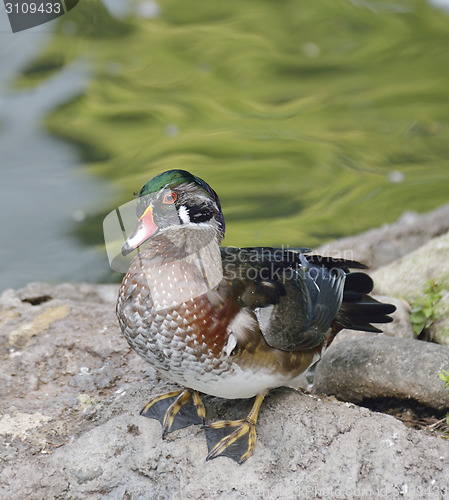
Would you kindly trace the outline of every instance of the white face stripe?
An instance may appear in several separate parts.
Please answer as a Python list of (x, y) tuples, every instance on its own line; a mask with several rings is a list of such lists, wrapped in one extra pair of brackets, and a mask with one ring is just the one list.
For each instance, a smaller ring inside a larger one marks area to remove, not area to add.
[(186, 206), (182, 205), (179, 209), (178, 213), (181, 220), (183, 224), (187, 224), (190, 223), (190, 218), (188, 210)]

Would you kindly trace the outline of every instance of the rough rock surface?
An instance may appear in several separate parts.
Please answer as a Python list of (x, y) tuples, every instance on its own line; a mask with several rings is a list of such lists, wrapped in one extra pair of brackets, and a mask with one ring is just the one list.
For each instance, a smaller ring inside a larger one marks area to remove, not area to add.
[[(413, 329), (409, 319), (410, 315), (410, 307), (404, 300), (389, 296), (379, 295), (374, 295), (374, 298), (385, 303), (390, 303), (396, 306), (396, 311), (392, 314), (393, 322), (382, 325), (382, 333), (375, 335), (400, 338), (414, 338)], [(357, 339), (362, 339), (366, 337), (372, 338), (373, 333), (371, 332), (342, 329), (334, 339), (329, 349), (330, 351), (337, 345), (348, 340)], [(310, 391), (314, 391), (314, 379), (315, 373), (322, 360), (318, 363), (313, 365), (300, 376), (299, 383), (301, 387)], [(321, 368), (321, 378), (323, 378), (325, 372), (329, 369), (332, 373), (332, 368), (328, 363), (324, 363)], [(321, 388), (319, 392), (326, 393), (325, 389)], [(352, 380), (350, 376), (348, 380)]]
[(441, 411), (449, 409), (449, 396), (443, 382), (438, 376), (438, 372), (449, 367), (449, 347), (413, 339), (393, 338), (372, 335), (364, 338), (348, 340), (332, 346), (328, 349), (317, 366), (314, 379), (314, 388), (316, 392), (335, 396), (342, 400), (359, 403), (366, 399), (393, 398), (406, 401), (410, 399), (424, 405)]
[[(347, 237), (328, 243), (317, 249), (317, 253), (322, 253), (350, 258), (361, 261), (370, 267), (370, 269), (375, 269), (390, 263), (412, 252), (432, 239), (449, 231), (449, 203), (431, 212), (424, 214), (419, 214), (407, 212), (394, 223), (367, 231), (358, 235)], [(390, 290), (385, 294), (391, 294)]]
[(441, 289), (441, 299), (435, 306), (434, 313), (436, 320), (430, 329), (438, 343), (449, 345), (449, 232), (432, 240), (418, 249), (395, 262), (376, 271), (372, 275), (375, 282), (375, 292), (382, 294), (387, 293), (405, 299), (413, 306), (419, 305), (423, 302), (429, 282), (437, 282)]
[[(88, 285), (32, 285), (19, 292), (7, 291), (0, 300), (0, 350), (2, 359), (0, 371), (1, 410), (0, 425), (0, 498), (17, 499), (91, 499), (206, 498), (398, 498), (444, 498), (448, 496), (449, 440), (408, 428), (392, 417), (340, 402), (309, 396), (290, 390), (274, 391), (263, 405), (258, 425), (258, 441), (254, 456), (241, 467), (225, 457), (205, 463), (207, 451), (204, 431), (198, 426), (175, 431), (162, 441), (160, 423), (139, 416), (139, 411), (150, 398), (173, 387), (161, 380), (148, 364), (131, 351), (119, 331), (114, 312), (117, 287)], [(249, 411), (250, 401), (227, 401), (205, 398), (209, 419), (240, 418)]]

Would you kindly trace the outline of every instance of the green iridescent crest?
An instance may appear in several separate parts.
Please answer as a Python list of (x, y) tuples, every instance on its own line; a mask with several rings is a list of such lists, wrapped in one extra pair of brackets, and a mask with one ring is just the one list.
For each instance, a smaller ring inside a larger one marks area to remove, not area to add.
[(139, 193), (139, 197), (154, 193), (164, 188), (172, 188), (180, 185), (180, 184), (193, 182), (201, 185), (204, 189), (210, 193), (211, 189), (204, 181), (184, 170), (169, 170), (156, 176), (144, 185)]

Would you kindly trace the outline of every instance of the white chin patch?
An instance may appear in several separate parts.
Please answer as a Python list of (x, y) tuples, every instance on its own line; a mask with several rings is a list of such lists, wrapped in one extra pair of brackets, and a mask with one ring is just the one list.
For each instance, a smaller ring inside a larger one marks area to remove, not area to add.
[(188, 210), (184, 205), (180, 207), (178, 213), (181, 220), (183, 224), (187, 224), (190, 223), (190, 219)]

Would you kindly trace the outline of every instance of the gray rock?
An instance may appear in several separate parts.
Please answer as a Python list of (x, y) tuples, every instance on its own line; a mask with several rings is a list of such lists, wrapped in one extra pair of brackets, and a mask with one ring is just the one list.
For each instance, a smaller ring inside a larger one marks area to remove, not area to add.
[[(407, 303), (403, 300), (388, 296), (379, 296), (377, 295), (373, 297), (384, 303), (391, 303), (395, 305), (397, 309), (392, 315), (393, 322), (379, 325), (375, 325), (382, 329), (382, 333), (378, 334), (370, 332), (345, 329), (341, 330), (334, 339), (329, 349), (333, 349), (336, 345), (349, 340), (355, 339), (372, 338), (373, 336), (380, 335), (402, 338), (414, 338), (413, 329), (409, 319), (410, 315), (410, 309)], [(313, 387), (315, 372), (317, 368), (318, 364), (314, 364), (302, 374), (298, 382), (300, 387), (309, 391), (313, 391)]]
[(408, 255), (393, 263), (378, 270), (372, 274), (375, 284), (375, 293), (390, 294), (407, 300), (413, 307), (423, 302), (429, 282), (437, 282), (441, 288), (442, 297), (435, 307), (436, 322), (432, 325), (431, 330), (437, 342), (449, 345), (449, 232), (432, 240)]
[(314, 382), (314, 392), (337, 396), (341, 400), (359, 403), (366, 399), (391, 398), (402, 400), (413, 400), (437, 410), (449, 410), (449, 395), (438, 375), (439, 371), (449, 368), (449, 351), (448, 347), (412, 339), (399, 339), (383, 336), (349, 340), (330, 347), (316, 367)]
[[(0, 497), (12, 499), (54, 499), (241, 498), (361, 498), (396, 498), (401, 494), (416, 498), (416, 492), (425, 491), (427, 498), (442, 498), (445, 493), (449, 463), (449, 441), (410, 429), (392, 417), (347, 404), (305, 395), (289, 390), (273, 391), (264, 403), (258, 424), (258, 441), (254, 456), (242, 467), (224, 457), (205, 463), (207, 450), (204, 432), (199, 425), (179, 430), (162, 439), (160, 423), (139, 416), (139, 411), (150, 398), (174, 387), (160, 379), (152, 368), (129, 349), (117, 326), (112, 298), (118, 288), (91, 285), (54, 287), (36, 284), (20, 292), (7, 291), (0, 300), (0, 347), (2, 359), (0, 370)], [(205, 398), (209, 419), (242, 418), (249, 410), (251, 401), (228, 401)]]
[(93, 286), (87, 283), (80, 283), (70, 284), (64, 283), (57, 285), (52, 285), (45, 283), (36, 283), (32, 282), (20, 290), (16, 293), (17, 298), (24, 302), (32, 304), (40, 304), (54, 298), (61, 300), (68, 300), (78, 302), (109, 304), (114, 306), (117, 300), (118, 290), (118, 285), (97, 285)]
[[(286, 498), (327, 498), (340, 494), (342, 498), (359, 498), (361, 491), (372, 498), (381, 497), (379, 491), (385, 491), (387, 497), (394, 498), (406, 488), (411, 491), (425, 485), (433, 486), (435, 498), (442, 492), (446, 478), (444, 469), (449, 466), (449, 444), (441, 439), (433, 438), (407, 428), (391, 417), (340, 403), (324, 401), (290, 391), (279, 391), (268, 398), (259, 418), (257, 447), (254, 456), (242, 467), (224, 457), (205, 464), (204, 457), (207, 452), (204, 434), (197, 426), (175, 432), (165, 440), (160, 439), (160, 424), (127, 412), (125, 407), (114, 417), (101, 419), (95, 427), (82, 433), (71, 443), (54, 451), (47, 463), (47, 470), (41, 472), (40, 494), (60, 492), (70, 498), (122, 498), (182, 498)], [(122, 400), (129, 409), (135, 399)]]
[[(360, 234), (330, 242), (316, 249), (317, 253), (322, 253), (339, 256), (361, 261), (372, 269), (376, 269), (392, 262), (412, 252), (432, 239), (449, 231), (449, 203), (427, 214), (419, 214), (407, 212), (394, 223), (370, 230)], [(387, 290), (386, 295), (393, 294)]]

